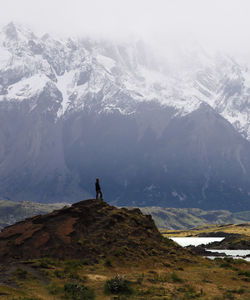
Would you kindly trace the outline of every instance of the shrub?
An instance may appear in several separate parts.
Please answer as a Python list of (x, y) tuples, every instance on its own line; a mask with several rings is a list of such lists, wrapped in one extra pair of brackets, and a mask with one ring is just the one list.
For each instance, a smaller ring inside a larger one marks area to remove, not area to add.
[(58, 265), (58, 261), (57, 261), (54, 259), (50, 257), (45, 257), (40, 260), (45, 263), (46, 263), (51, 266), (55, 266)]
[(234, 263), (234, 259), (230, 257), (225, 257), (223, 260), (229, 263)]
[(64, 269), (65, 272), (68, 273), (73, 273), (77, 272), (77, 271), (82, 265), (80, 261), (76, 260), (67, 260), (63, 263), (65, 264)]
[(66, 275), (64, 271), (60, 270), (56, 270), (55, 269), (54, 274), (57, 278), (63, 279), (66, 278)]
[(49, 285), (48, 288), (50, 294), (55, 295), (61, 292), (62, 292), (62, 288), (53, 283)]
[(115, 277), (111, 279), (106, 281), (104, 288), (104, 292), (107, 294), (126, 294), (128, 295), (133, 293), (133, 291), (131, 287), (129, 285), (130, 282), (129, 281), (124, 279), (125, 278), (118, 275), (115, 276)]
[(250, 277), (250, 271), (240, 271), (239, 270), (238, 275), (243, 276)]
[(93, 290), (89, 288), (82, 284), (78, 284), (68, 283), (64, 285), (64, 293), (66, 297), (71, 297), (72, 300), (91, 300), (95, 299), (95, 295)]
[(104, 263), (105, 266), (108, 267), (113, 267), (111, 260), (108, 258), (107, 258)]
[(193, 299), (198, 298), (202, 295), (204, 295), (204, 293), (202, 289), (201, 288), (200, 292), (196, 292), (194, 288), (194, 287), (186, 285), (177, 289), (178, 291), (184, 293), (184, 299)]
[(184, 281), (175, 273), (172, 273), (171, 276), (172, 281), (176, 283), (179, 282), (179, 283)]
[(138, 284), (142, 284), (142, 283), (144, 279), (144, 273), (143, 273), (137, 278), (136, 283)]
[(220, 266), (222, 268), (232, 268), (232, 265), (230, 263), (226, 262), (225, 263), (221, 263)]
[(245, 293), (245, 289), (241, 288), (237, 289), (230, 290), (231, 293), (240, 294), (244, 294)]
[(68, 278), (71, 279), (76, 280), (80, 280), (80, 276), (79, 275), (77, 272), (78, 271), (73, 271), (68, 273)]
[(84, 265), (90, 265), (90, 263), (87, 259), (83, 259), (82, 261), (81, 259), (81, 264)]
[(238, 265), (247, 264), (248, 262), (243, 259), (239, 258), (237, 259), (233, 259), (233, 263), (234, 265)]
[(232, 294), (231, 291), (225, 291), (227, 292), (223, 295), (223, 299), (232, 300), (236, 299), (235, 298)]
[(51, 269), (52, 267), (57, 265), (59, 263), (57, 262), (52, 258), (48, 257), (43, 257), (45, 258), (42, 258), (37, 261), (33, 264), (33, 267), (47, 269)]
[(19, 278), (17, 279), (19, 279), (23, 280), (27, 278), (28, 273), (27, 271), (20, 268), (17, 268), (14, 272), (13, 274)]
[(79, 260), (75, 260), (73, 259), (71, 260), (65, 260), (65, 265), (68, 267), (66, 268), (77, 269), (82, 265), (82, 262)]

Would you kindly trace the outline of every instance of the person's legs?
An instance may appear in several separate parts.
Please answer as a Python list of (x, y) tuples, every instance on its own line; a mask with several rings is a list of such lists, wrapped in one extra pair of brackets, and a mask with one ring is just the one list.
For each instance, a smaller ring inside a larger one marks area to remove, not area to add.
[(98, 195), (100, 195), (100, 199), (102, 199), (102, 194), (101, 190), (97, 191), (96, 192), (96, 199), (98, 199)]

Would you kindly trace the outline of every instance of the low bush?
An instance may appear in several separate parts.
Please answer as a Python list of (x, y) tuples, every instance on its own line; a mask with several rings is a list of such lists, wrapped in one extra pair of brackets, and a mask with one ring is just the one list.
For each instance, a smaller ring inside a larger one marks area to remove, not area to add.
[(244, 294), (245, 293), (245, 289), (241, 288), (237, 289), (229, 290), (229, 292), (236, 294)]
[(33, 264), (33, 267), (37, 268), (50, 269), (59, 264), (58, 263), (58, 262), (52, 258), (48, 257), (43, 257), (45, 258), (42, 258), (37, 261)]
[(27, 271), (20, 268), (18, 268), (13, 272), (13, 276), (14, 275), (17, 277), (19, 278), (17, 279), (24, 280), (27, 278), (28, 273)]
[(64, 293), (66, 297), (70, 297), (70, 299), (75, 300), (91, 300), (95, 299), (95, 295), (93, 290), (89, 288), (82, 284), (78, 284), (68, 283), (64, 285)]
[(183, 278), (182, 280), (176, 273), (172, 273), (171, 276), (171, 280), (176, 283), (180, 283), (183, 282)]
[(144, 273), (143, 273), (137, 278), (136, 283), (138, 284), (142, 284), (142, 283), (144, 279)]
[(104, 288), (104, 292), (107, 294), (124, 294), (129, 295), (133, 293), (133, 289), (130, 286), (130, 282), (123, 277), (116, 275), (115, 277), (106, 281)]
[(60, 270), (56, 270), (55, 269), (54, 274), (57, 278), (62, 279), (66, 278), (66, 275), (64, 271)]
[(200, 298), (201, 295), (204, 295), (204, 293), (202, 289), (201, 288), (200, 292), (196, 292), (194, 288), (194, 287), (186, 285), (185, 286), (178, 288), (177, 291), (183, 293), (184, 295), (184, 299), (191, 299)]
[(63, 292), (63, 289), (60, 287), (53, 283), (48, 286), (48, 290), (50, 294), (55, 295), (60, 293)]
[(83, 263), (82, 261), (74, 259), (70, 259), (72, 260), (65, 260), (65, 262), (64, 262), (67, 268), (74, 269), (78, 269)]
[(112, 262), (109, 258), (107, 258), (104, 263), (105, 266), (108, 267), (113, 267)]
[(239, 276), (243, 276), (250, 277), (250, 271), (239, 271), (238, 274)]
[(220, 264), (220, 267), (223, 268), (228, 268), (232, 269), (233, 268), (231, 264), (227, 262), (224, 262)]

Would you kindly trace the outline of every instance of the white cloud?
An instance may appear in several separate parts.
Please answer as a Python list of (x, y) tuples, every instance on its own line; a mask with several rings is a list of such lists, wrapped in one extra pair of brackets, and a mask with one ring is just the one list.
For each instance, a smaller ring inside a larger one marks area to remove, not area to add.
[(250, 26), (250, 20), (249, 16), (250, 8), (250, 1), (246, 0), (45, 0), (41, 1), (27, 0), (1, 0), (1, 4), (0, 19), (2, 24), (11, 21), (21, 22), (33, 27), (41, 32), (49, 31), (69, 35), (75, 34), (102, 35), (110, 37), (124, 37), (132, 34), (167, 43), (169, 39), (196, 39), (204, 41), (208, 44), (213, 45), (239, 49), (245, 47), (249, 47), (248, 29)]

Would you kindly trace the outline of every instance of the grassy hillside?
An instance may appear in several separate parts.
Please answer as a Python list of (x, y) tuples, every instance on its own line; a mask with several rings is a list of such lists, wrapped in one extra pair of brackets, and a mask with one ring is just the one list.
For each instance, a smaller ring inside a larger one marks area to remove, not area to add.
[(139, 208), (144, 214), (151, 214), (158, 228), (167, 229), (177, 229), (175, 230), (187, 229), (195, 227), (198, 227), (210, 224), (218, 224), (216, 225), (232, 223), (237, 224), (246, 222), (250, 222), (250, 211), (242, 212), (232, 213), (226, 210), (220, 210), (206, 211), (196, 208), (172, 208), (150, 207)]
[(142, 215), (138, 209), (132, 210), (113, 207), (100, 200), (91, 199), (74, 204), (69, 208), (65, 208), (44, 216), (34, 217), (4, 229), (0, 234), (1, 249), (0, 278), (0, 298), (4, 300), (55, 300), (59, 299), (86, 300), (123, 300), (127, 299), (136, 300), (176, 300), (199, 299), (206, 300), (239, 299), (246, 300), (250, 299), (250, 263), (242, 260), (224, 259), (211, 260), (197, 256), (188, 250), (181, 247), (172, 241), (161, 236), (150, 217)]
[[(250, 211), (232, 213), (228, 211), (224, 210), (205, 211), (197, 208), (172, 208), (150, 207), (140, 207), (140, 210), (145, 214), (151, 214), (158, 228), (167, 229), (172, 229), (181, 230), (213, 224), (236, 224), (250, 222)], [(26, 201), (20, 202), (16, 202), (8, 200), (0, 200), (0, 229), (8, 225), (14, 224), (16, 222), (35, 215), (48, 213), (56, 209), (59, 209), (68, 204), (65, 203), (43, 204)]]
[(250, 223), (246, 223), (244, 224), (238, 224), (218, 225), (211, 225), (203, 226), (191, 229), (183, 230), (166, 230), (162, 229), (161, 231), (164, 236), (177, 236), (181, 237), (190, 236), (208, 236), (206, 235), (215, 236), (219, 233), (226, 233), (226, 235), (231, 234), (244, 235), (248, 237), (250, 237)]
[(140, 262), (127, 263), (126, 258), (122, 261), (112, 257), (91, 265), (87, 260), (64, 260), (60, 261), (47, 258), (14, 263), (6, 267), (1, 265), (0, 288), (0, 297), (4, 300), (49, 300), (70, 299), (123, 300), (127, 299), (136, 300), (177, 300), (197, 299), (208, 300), (237, 299), (246, 300), (250, 299), (250, 264), (241, 260), (223, 259), (217, 259), (213, 261), (204, 258), (194, 257), (190, 261), (190, 256), (183, 256), (176, 260), (177, 256), (173, 253), (166, 258), (165, 263), (159, 262), (154, 258)]
[(1, 229), (6, 226), (13, 224), (26, 218), (29, 217), (36, 215), (43, 214), (50, 212), (56, 209), (60, 209), (67, 204), (62, 203), (48, 204), (43, 204), (26, 201), (18, 202), (16, 202), (8, 200), (0, 200), (0, 229)]

